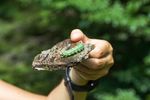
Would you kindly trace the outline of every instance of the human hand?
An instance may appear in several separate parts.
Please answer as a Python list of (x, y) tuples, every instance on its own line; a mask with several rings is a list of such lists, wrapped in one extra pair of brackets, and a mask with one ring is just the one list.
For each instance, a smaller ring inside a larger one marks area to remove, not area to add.
[(70, 76), (72, 80), (75, 84), (82, 85), (86, 84), (89, 80), (95, 80), (108, 74), (109, 70), (114, 63), (113, 56), (112, 57), (113, 51), (113, 49), (110, 43), (104, 40), (96, 39), (91, 39), (86, 36), (81, 30), (77, 29), (76, 29), (71, 32), (71, 36), (70, 37), (72, 42), (84, 41), (82, 42), (87, 43), (89, 43), (94, 44), (95, 48), (91, 51), (89, 55), (89, 59), (85, 60), (82, 62), (77, 66), (71, 69)]

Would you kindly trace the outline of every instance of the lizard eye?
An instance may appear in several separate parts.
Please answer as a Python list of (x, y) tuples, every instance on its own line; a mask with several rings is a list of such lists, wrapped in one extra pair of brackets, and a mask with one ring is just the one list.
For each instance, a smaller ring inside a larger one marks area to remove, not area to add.
[(50, 54), (43, 54), (42, 57), (43, 55), (42, 60), (45, 60), (48, 56)]
[(50, 51), (48, 50), (44, 50), (46, 51), (42, 51), (41, 54), (42, 58), (45, 59), (46, 59), (49, 54)]

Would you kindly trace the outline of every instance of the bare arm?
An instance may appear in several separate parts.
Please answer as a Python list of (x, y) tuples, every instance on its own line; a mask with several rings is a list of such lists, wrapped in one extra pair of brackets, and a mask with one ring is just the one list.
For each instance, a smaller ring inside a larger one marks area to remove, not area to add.
[[(64, 84), (64, 80), (62, 80), (62, 81), (48, 96), (48, 100), (70, 100), (70, 97), (67, 89)], [(87, 95), (87, 93), (85, 92), (74, 92), (74, 94), (75, 100), (85, 100)]]
[(2, 81), (1, 79), (0, 81), (0, 100), (46, 100), (46, 97), (41, 95), (39, 95), (32, 93), (26, 91), (16, 87), (7, 83)]
[[(0, 100), (61, 100), (59, 99), (64, 100), (70, 100), (70, 95), (69, 97), (68, 91), (64, 85), (64, 80), (62, 80), (62, 82), (47, 96), (40, 95), (38, 94), (33, 94), (35, 93), (28, 92), (19, 88), (9, 84), (1, 80), (0, 81)], [(76, 93), (75, 97), (79, 99), (76, 100), (85, 100), (82, 98), (85, 98), (87, 93)]]

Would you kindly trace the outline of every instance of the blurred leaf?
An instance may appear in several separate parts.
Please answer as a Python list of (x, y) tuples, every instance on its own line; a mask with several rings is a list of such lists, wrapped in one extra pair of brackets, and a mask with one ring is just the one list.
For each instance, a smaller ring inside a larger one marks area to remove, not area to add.
[(123, 90), (119, 89), (118, 88), (117, 93), (116, 95), (108, 94), (100, 95), (96, 97), (100, 99), (97, 100), (101, 99), (102, 100), (140, 100), (140, 99), (135, 93), (135, 91), (131, 90)]

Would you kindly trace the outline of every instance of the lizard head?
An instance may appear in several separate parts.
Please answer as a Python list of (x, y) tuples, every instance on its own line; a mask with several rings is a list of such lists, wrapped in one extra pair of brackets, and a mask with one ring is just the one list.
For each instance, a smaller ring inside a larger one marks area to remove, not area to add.
[(50, 50), (47, 50), (43, 51), (39, 54), (35, 56), (33, 63), (32, 62), (33, 69), (40, 70), (48, 70), (49, 68), (47, 65), (48, 62), (46, 62), (47, 60), (45, 59), (48, 59), (49, 54)]

